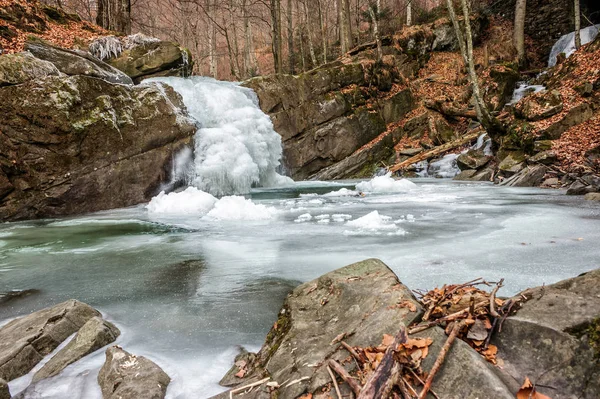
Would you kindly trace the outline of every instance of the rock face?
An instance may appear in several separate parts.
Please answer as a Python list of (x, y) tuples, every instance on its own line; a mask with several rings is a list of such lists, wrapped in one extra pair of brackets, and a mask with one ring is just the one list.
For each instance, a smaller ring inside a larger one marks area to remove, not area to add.
[(0, 114), (4, 116), (0, 120), (0, 221), (28, 219), (81, 213), (128, 206), (147, 201), (160, 191), (161, 184), (168, 181), (174, 154), (190, 143), (196, 130), (195, 123), (188, 118), (180, 96), (169, 87), (159, 84), (135, 86), (115, 85), (100, 79), (80, 75), (64, 77), (51, 76), (17, 85), (0, 88)]
[(52, 63), (61, 72), (67, 75), (81, 75), (99, 78), (111, 83), (126, 84), (133, 84), (133, 81), (127, 75), (105, 63), (97, 59), (90, 54), (83, 51), (63, 49), (49, 44), (40, 40), (27, 42), (25, 48), (37, 58)]
[(520, 294), (528, 299), (514, 317), (507, 318), (500, 333), (495, 335), (492, 341), (498, 348), (498, 360), (501, 368), (503, 380), (515, 393), (526, 375), (538, 385), (538, 391), (555, 399), (579, 398), (588, 399), (600, 397), (600, 365), (591, 345), (599, 349), (598, 334), (600, 327), (600, 270), (596, 270), (552, 285), (527, 290)]
[(35, 79), (42, 79), (48, 76), (56, 76), (60, 74), (59, 70), (50, 62), (39, 59), (27, 52), (22, 53), (8, 54), (0, 57), (0, 87), (5, 86), (19, 84)]
[(136, 34), (121, 38), (110, 36), (98, 38), (90, 44), (90, 50), (99, 58), (126, 74), (137, 83), (146, 78), (162, 76), (190, 76), (193, 66), (191, 55), (189, 51), (172, 42), (163, 41), (140, 34)]
[[(423, 310), (407, 288), (385, 264), (375, 259), (369, 259), (331, 272), (298, 287), (288, 296), (279, 314), (278, 319), (258, 354), (242, 354), (224, 382), (229, 386), (243, 385), (267, 376), (280, 384), (284, 381), (295, 381), (295, 384), (284, 384), (271, 394), (265, 384), (244, 396), (247, 398), (295, 398), (309, 394), (316, 399), (324, 399), (332, 394), (328, 392), (331, 379), (326, 369), (328, 359), (335, 359), (350, 371), (356, 366), (354, 362), (343, 362), (349, 354), (336, 343), (336, 337), (342, 337), (350, 346), (380, 345), (383, 334), (395, 335), (401, 326), (420, 320)], [(493, 367), (461, 340), (453, 346), (444, 365), (433, 384), (432, 388), (440, 397), (473, 399), (478, 398), (497, 398), (508, 399), (514, 397), (498, 377)], [(429, 348), (430, 354), (422, 363), (423, 369), (429, 372), (446, 338), (442, 329), (436, 327), (417, 334), (417, 336), (432, 338), (434, 343)], [(240, 366), (247, 369), (247, 374), (242, 378), (234, 377), (240, 370)], [(339, 385), (343, 395), (351, 393), (346, 383)], [(228, 398), (230, 393), (226, 392), (214, 398)]]
[(5, 380), (1, 379), (0, 380), (0, 399), (11, 399), (11, 395), (9, 389), (8, 384)]
[(98, 375), (98, 382), (100, 385), (104, 399), (160, 399), (164, 398), (168, 384), (170, 383), (170, 377), (157, 365), (145, 357), (132, 355), (116, 345), (106, 350), (106, 360)]
[(45, 378), (48, 378), (58, 374), (66, 367), (87, 355), (115, 341), (120, 334), (119, 329), (111, 323), (99, 317), (93, 317), (80, 329), (72, 340), (62, 349), (49, 360), (40, 370), (36, 372), (33, 378), (34, 383)]
[(13, 320), (0, 329), (0, 378), (9, 381), (26, 374), (39, 362), (70, 335), (77, 331), (89, 320), (94, 317), (100, 316), (99, 312), (85, 304), (74, 300), (70, 300), (48, 308), (44, 309), (24, 317)]

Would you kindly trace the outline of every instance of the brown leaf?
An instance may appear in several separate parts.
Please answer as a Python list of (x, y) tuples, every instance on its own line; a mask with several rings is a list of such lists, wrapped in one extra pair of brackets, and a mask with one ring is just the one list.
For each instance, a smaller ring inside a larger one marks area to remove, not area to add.
[(239, 378), (243, 378), (247, 372), (247, 370), (243, 368), (239, 370), (235, 375), (235, 376)]
[(388, 347), (386, 346), (390, 346), (394, 341), (394, 337), (390, 335), (386, 334), (383, 335), (382, 345)]
[(523, 384), (517, 393), (516, 396), (517, 399), (552, 399), (547, 396), (537, 392), (536, 391), (535, 387), (531, 382), (527, 376)]

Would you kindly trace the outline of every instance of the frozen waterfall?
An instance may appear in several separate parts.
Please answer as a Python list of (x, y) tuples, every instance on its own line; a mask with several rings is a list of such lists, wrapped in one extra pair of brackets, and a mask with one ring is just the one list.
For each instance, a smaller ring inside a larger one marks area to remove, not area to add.
[(270, 117), (262, 112), (258, 105), (258, 98), (251, 89), (245, 88), (236, 83), (220, 81), (205, 77), (178, 78), (174, 77), (163, 77), (146, 80), (163, 82), (174, 88), (181, 95), (189, 113), (200, 123), (195, 138), (195, 147), (192, 164), (187, 179), (189, 184), (201, 190), (216, 196), (248, 193), (253, 186), (270, 186), (287, 184), (292, 180), (277, 173), (282, 153), (281, 136), (274, 131)]
[[(557, 61), (557, 56), (564, 52), (567, 58), (576, 51), (575, 44), (575, 32), (571, 32), (561, 37), (554, 45), (550, 54), (548, 66), (551, 67), (555, 66)], [(596, 25), (593, 25), (580, 30), (581, 40), (582, 45), (589, 43), (595, 39), (600, 29), (600, 24)]]

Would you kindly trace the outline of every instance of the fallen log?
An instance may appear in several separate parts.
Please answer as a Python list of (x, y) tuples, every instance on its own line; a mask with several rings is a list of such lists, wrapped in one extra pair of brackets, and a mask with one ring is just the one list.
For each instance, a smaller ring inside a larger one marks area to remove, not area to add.
[(430, 100), (426, 100), (424, 103), (425, 107), (436, 111), (444, 115), (451, 117), (463, 117), (472, 119), (477, 121), (477, 114), (475, 110), (461, 109), (454, 106), (446, 102), (440, 101)]
[(402, 170), (415, 163), (423, 161), (437, 156), (448, 151), (466, 144), (477, 138), (483, 131), (483, 129), (479, 128), (470, 132), (456, 140), (453, 141), (434, 148), (428, 151), (422, 152), (404, 161), (398, 163), (389, 168), (388, 171), (395, 172)]
[(357, 399), (377, 399), (386, 397), (386, 391), (389, 395), (389, 391), (390, 391), (395, 379), (398, 377), (399, 369), (395, 367), (394, 353), (398, 346), (399, 345), (406, 342), (408, 339), (405, 326), (401, 326), (400, 330), (394, 339), (393, 343), (388, 346), (380, 363), (368, 380), (358, 396)]

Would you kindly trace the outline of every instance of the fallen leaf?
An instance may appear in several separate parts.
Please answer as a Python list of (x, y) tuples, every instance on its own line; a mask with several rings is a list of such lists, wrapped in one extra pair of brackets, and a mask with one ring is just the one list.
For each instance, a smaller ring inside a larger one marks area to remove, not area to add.
[(243, 378), (247, 372), (247, 370), (245, 369), (241, 369), (234, 375), (239, 378)]
[(386, 347), (391, 345), (394, 341), (394, 337), (390, 335), (386, 334), (383, 335), (382, 345), (386, 346)]
[(523, 384), (517, 393), (516, 396), (517, 399), (552, 399), (547, 396), (537, 392), (535, 388), (527, 376)]

